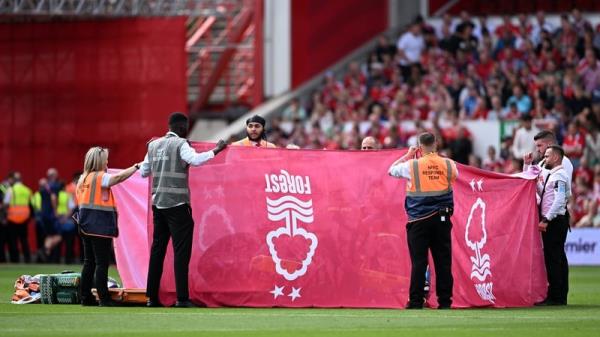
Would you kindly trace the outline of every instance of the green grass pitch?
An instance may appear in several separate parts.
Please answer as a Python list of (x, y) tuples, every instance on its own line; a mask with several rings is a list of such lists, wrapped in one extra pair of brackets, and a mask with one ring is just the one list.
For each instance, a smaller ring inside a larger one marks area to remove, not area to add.
[[(79, 270), (80, 266), (46, 265), (0, 265), (0, 337), (19, 336), (161, 336), (339, 336), (433, 336), (437, 337), (454, 336), (464, 337), (471, 336), (545, 336), (600, 336), (600, 267), (571, 267), (569, 302), (568, 307), (556, 307), (505, 309), (475, 309), (442, 311), (425, 309), (421, 311), (370, 309), (267, 309), (242, 308), (194, 309), (126, 307), (113, 308), (83, 307), (76, 305), (11, 305), (10, 300), (14, 281), (20, 274), (54, 273), (67, 269)], [(117, 276), (115, 268), (111, 268), (110, 276)]]

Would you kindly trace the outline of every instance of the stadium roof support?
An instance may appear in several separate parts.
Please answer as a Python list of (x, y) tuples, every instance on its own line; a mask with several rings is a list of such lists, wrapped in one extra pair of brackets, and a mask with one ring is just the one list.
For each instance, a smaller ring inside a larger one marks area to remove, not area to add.
[(215, 16), (224, 15), (228, 6), (241, 1), (231, 0), (0, 0), (0, 16), (73, 16), (96, 17), (124, 17), (147, 16), (186, 16), (190, 17), (205, 16)]

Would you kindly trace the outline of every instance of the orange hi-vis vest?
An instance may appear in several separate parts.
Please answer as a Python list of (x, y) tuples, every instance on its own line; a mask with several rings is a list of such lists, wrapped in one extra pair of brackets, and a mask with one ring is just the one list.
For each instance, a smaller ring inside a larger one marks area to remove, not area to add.
[(20, 182), (16, 182), (10, 189), (11, 193), (11, 197), (10, 202), (7, 213), (7, 220), (13, 223), (18, 224), (23, 224), (29, 219), (31, 215), (30, 204), (31, 194), (31, 190), (26, 186)]
[(407, 187), (407, 195), (418, 196), (435, 196), (444, 194), (452, 191), (452, 184), (456, 179), (456, 169), (451, 160), (440, 156), (434, 153), (430, 153), (419, 159), (415, 159), (411, 160), (410, 165), (411, 180)]
[(230, 145), (239, 146), (243, 146), (252, 147), (250, 146), (259, 147), (276, 148), (276, 145), (265, 140), (261, 139), (259, 143), (256, 143), (252, 141), (247, 137), (243, 139), (235, 142)]
[(76, 194), (79, 206), (79, 217), (78, 222), (82, 233), (87, 235), (103, 237), (118, 237), (117, 216), (117, 211), (115, 201), (112, 192), (109, 188), (102, 188), (102, 178), (106, 172), (94, 172), (87, 175), (84, 180), (77, 189)]
[(420, 158), (410, 160), (409, 165), (411, 179), (406, 186), (406, 196), (405, 207), (408, 215), (409, 221), (413, 221), (425, 218), (445, 208), (453, 208), (453, 204), (452, 183), (457, 179), (457, 170), (455, 164), (451, 159), (441, 157), (435, 153), (430, 153)]

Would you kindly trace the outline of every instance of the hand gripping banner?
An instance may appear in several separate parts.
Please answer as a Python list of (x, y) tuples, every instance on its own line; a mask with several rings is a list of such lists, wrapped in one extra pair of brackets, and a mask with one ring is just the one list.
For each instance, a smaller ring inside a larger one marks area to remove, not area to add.
[[(204, 165), (190, 170), (191, 200), (195, 224), (190, 272), (190, 294), (192, 299), (214, 306), (291, 307), (359, 307), (402, 308), (407, 302), (410, 277), (410, 261), (406, 240), (405, 181), (387, 176), (387, 168), (405, 151), (341, 151), (262, 149), (246, 147), (231, 147)], [(529, 306), (543, 298), (547, 289), (535, 201), (535, 180), (527, 177), (512, 177), (459, 165), (459, 176), (454, 189), (455, 211), (452, 217), (454, 307), (506, 307)], [(148, 182), (137, 175), (112, 189), (118, 202), (120, 234), (115, 244), (119, 272), (126, 287), (145, 287), (152, 223), (148, 211)], [(176, 302), (172, 250), (170, 246), (165, 263), (160, 293), (162, 304), (169, 305)], [(434, 276), (428, 303), (436, 306)], [(211, 144), (194, 143), (199, 152), (210, 148)]]

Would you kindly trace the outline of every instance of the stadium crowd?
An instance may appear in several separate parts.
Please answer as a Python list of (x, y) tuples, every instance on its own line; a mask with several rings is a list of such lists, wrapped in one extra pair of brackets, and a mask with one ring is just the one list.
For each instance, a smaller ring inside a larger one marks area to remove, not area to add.
[[(380, 37), (375, 48), (364, 62), (352, 62), (340, 77), (328, 72), (321, 87), (303, 102), (297, 98), (277, 117), (272, 120), (268, 141), (284, 147), (290, 144), (308, 149), (360, 149), (361, 139), (372, 135), (384, 149), (407, 147), (416, 143), (416, 135), (426, 130), (432, 131), (440, 141), (441, 152), (460, 163), (488, 170), (510, 174), (522, 171), (523, 156), (534, 148), (534, 135), (542, 129), (552, 130), (574, 165), (573, 189), (570, 203), (571, 225), (579, 227), (600, 226), (600, 78), (600, 24), (594, 28), (576, 8), (560, 16), (560, 25), (553, 25), (542, 11), (532, 15), (504, 16), (500, 24), (492, 25), (485, 16), (474, 18), (464, 11), (458, 18), (445, 14), (438, 26), (419, 17), (399, 36), (396, 44), (385, 36)], [(499, 148), (489, 147), (485, 156), (479, 157), (473, 151), (474, 139), (464, 120), (495, 120), (518, 124), (512, 134), (504, 137)]]

